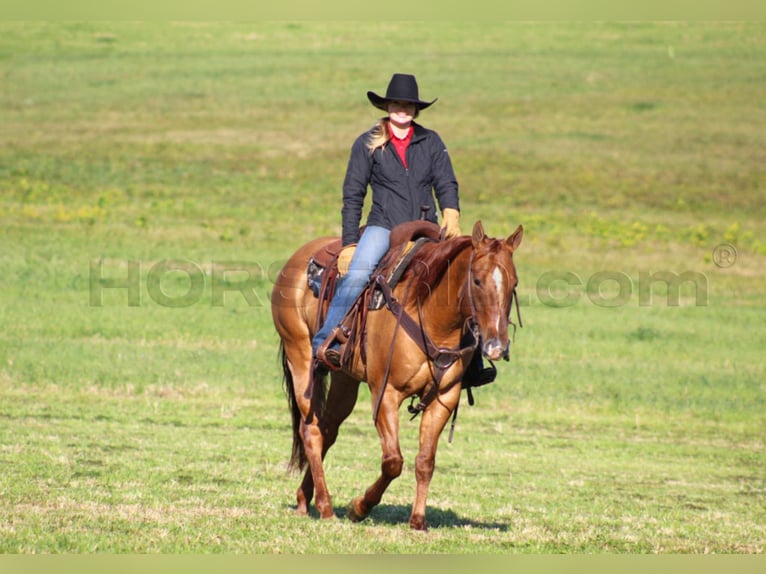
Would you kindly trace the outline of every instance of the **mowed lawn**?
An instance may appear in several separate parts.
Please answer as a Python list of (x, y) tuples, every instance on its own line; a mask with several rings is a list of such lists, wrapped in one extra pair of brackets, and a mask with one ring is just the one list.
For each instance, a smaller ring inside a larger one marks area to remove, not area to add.
[[(763, 553), (766, 546), (766, 130), (766, 27), (759, 23), (14, 23), (0, 23), (0, 551), (6, 553)], [(344, 506), (377, 478), (381, 455), (366, 389), (325, 464), (338, 521), (296, 517), (294, 494), (301, 477), (287, 473), (291, 433), (268, 300), (273, 279), (294, 249), (318, 235), (339, 235), (342, 180), (351, 143), (378, 115), (364, 93), (384, 91), (392, 72), (416, 73), (424, 100), (440, 99), (418, 119), (439, 132), (449, 147), (461, 187), (463, 232), (480, 219), (491, 236), (505, 237), (523, 223), (526, 235), (516, 257), (523, 324), (495, 383), (477, 390), (473, 408), (464, 399), (451, 445), (443, 437), (429, 497), (428, 533), (412, 533), (407, 524), (414, 488), (417, 424), (402, 413), (403, 472), (365, 523), (347, 521)]]

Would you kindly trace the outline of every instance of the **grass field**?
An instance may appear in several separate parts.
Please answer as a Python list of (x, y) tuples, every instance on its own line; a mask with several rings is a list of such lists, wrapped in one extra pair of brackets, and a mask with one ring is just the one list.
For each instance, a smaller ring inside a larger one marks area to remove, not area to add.
[[(766, 140), (766, 27), (762, 24), (714, 23), (633, 24), (259, 23), (0, 23), (0, 553), (763, 553), (766, 548)], [(298, 477), (286, 473), (291, 437), (268, 301), (273, 276), (294, 249), (315, 236), (340, 233), (340, 188), (351, 141), (378, 117), (364, 95), (369, 88), (381, 93), (395, 70), (416, 73), (423, 98), (440, 100), (419, 118), (447, 141), (460, 182), (464, 233), (480, 218), (490, 235), (506, 236), (521, 222), (526, 236), (517, 257), (524, 324), (495, 384), (476, 390), (476, 406), (462, 405), (453, 444), (442, 441), (429, 500), (429, 533), (409, 532), (418, 426), (402, 417), (405, 469), (367, 521), (354, 525), (344, 518), (344, 506), (372, 482), (378, 471), (380, 450), (366, 390), (327, 460), (328, 481), (340, 519), (330, 522), (293, 516)]]

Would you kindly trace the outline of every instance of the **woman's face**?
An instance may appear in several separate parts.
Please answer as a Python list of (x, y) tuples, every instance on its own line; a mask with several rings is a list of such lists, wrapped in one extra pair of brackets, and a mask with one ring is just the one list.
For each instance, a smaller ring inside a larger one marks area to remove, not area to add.
[(410, 124), (415, 117), (417, 109), (414, 103), (395, 101), (388, 104), (388, 112), (390, 121), (399, 126), (406, 126)]

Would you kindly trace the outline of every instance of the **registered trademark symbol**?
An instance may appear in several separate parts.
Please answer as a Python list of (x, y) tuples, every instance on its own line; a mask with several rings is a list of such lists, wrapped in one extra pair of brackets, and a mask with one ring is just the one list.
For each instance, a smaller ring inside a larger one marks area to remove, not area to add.
[(738, 254), (734, 245), (726, 243), (716, 246), (713, 250), (712, 257), (714, 264), (720, 268), (727, 268), (733, 266), (736, 262)]

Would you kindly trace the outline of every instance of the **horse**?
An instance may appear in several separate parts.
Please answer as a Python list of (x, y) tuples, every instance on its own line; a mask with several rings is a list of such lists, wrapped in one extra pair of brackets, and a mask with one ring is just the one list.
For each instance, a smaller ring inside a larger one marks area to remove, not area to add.
[(399, 410), (405, 399), (421, 400), (414, 414), (422, 413), (419, 430), (419, 448), (415, 462), (416, 490), (409, 520), (411, 529), (426, 530), (426, 501), (440, 435), (458, 406), (461, 392), (461, 381), (475, 351), (492, 361), (509, 358), (511, 313), (518, 284), (513, 256), (522, 240), (523, 229), (521, 225), (505, 239), (489, 238), (480, 221), (476, 221), (471, 235), (427, 242), (420, 248), (393, 290), (374, 273), (367, 291), (377, 286), (383, 291), (387, 309), (367, 311), (362, 334), (355, 339), (340, 370), (319, 369), (312, 354), (311, 337), (317, 329), (318, 297), (307, 285), (307, 267), (312, 255), (338, 238), (317, 238), (300, 247), (288, 260), (276, 278), (271, 297), (273, 322), (280, 339), (279, 352), (292, 422), (293, 440), (289, 469), (306, 470), (296, 494), (298, 515), (308, 515), (313, 494), (320, 518), (336, 518), (323, 467), (323, 459), (336, 440), (339, 428), (355, 407), (361, 382), (367, 383), (375, 409), (374, 423), (381, 441), (382, 457), (379, 477), (363, 494), (351, 500), (346, 514), (353, 521), (363, 520), (379, 502), (390, 483), (403, 472), (403, 458), (399, 443)]

